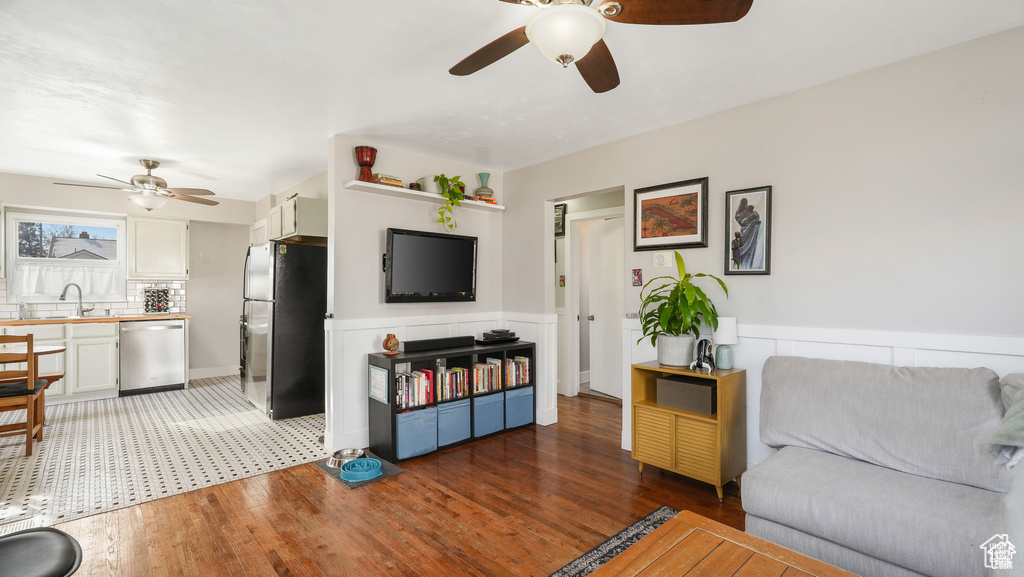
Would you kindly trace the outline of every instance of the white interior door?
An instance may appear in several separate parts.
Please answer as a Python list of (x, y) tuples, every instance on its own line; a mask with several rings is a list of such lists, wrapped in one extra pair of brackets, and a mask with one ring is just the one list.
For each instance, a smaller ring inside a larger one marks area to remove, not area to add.
[(621, 334), (624, 315), (623, 295), (624, 279), (623, 218), (619, 217), (591, 223), (589, 239), (589, 312), (593, 317), (590, 323), (590, 386), (592, 390), (622, 399), (621, 366)]

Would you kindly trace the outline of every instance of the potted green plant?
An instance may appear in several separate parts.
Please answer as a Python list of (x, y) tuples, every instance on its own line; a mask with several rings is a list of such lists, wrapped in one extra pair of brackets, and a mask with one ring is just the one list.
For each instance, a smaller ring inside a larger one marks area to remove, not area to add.
[(658, 364), (673, 366), (687, 366), (692, 362), (695, 339), (700, 337), (700, 325), (708, 325), (717, 330), (718, 314), (713, 303), (702, 289), (691, 281), (696, 278), (707, 277), (716, 280), (728, 298), (728, 289), (722, 280), (712, 275), (702, 273), (688, 274), (682, 257), (676, 250), (675, 255), (678, 277), (660, 276), (649, 280), (641, 290), (641, 307), (639, 313), (643, 334), (638, 343), (649, 337), (652, 344), (658, 348)]
[(440, 223), (445, 230), (450, 232), (457, 227), (457, 223), (454, 218), (453, 211), (453, 206), (461, 206), (460, 201), (463, 197), (463, 190), (465, 185), (460, 180), (460, 176), (456, 176), (449, 178), (443, 173), (434, 177), (434, 181), (439, 184), (441, 196), (445, 198), (445, 203), (438, 208), (439, 218), (435, 221)]

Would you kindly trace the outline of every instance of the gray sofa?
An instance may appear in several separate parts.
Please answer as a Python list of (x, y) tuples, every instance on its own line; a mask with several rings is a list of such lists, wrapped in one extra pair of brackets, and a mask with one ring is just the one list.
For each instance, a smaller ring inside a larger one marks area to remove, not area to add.
[[(1024, 465), (1012, 468), (1006, 461), (1015, 447), (995, 458), (990, 440), (1006, 414), (999, 377), (990, 369), (925, 368), (790, 357), (771, 357), (762, 372), (760, 431), (762, 442), (780, 450), (742, 476), (742, 496), (747, 532), (858, 574), (873, 577), (1022, 575), (1024, 567)], [(986, 545), (994, 536), (1007, 534), (1019, 552), (1011, 570), (986, 570)]]

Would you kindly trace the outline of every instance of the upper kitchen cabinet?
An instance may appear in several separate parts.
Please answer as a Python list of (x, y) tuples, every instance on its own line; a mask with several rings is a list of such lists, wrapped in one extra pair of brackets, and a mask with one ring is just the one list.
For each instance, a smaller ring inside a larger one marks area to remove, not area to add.
[(139, 279), (183, 280), (188, 278), (188, 257), (189, 253), (188, 234), (188, 219), (181, 219), (128, 215), (127, 223), (128, 278)]
[(268, 234), (268, 219), (264, 218), (256, 222), (250, 229), (250, 246), (253, 246), (266, 243), (269, 239)]
[(322, 199), (295, 197), (273, 208), (270, 214), (268, 227), (270, 239), (279, 240), (301, 237), (327, 237), (328, 233), (327, 218), (327, 201)]
[(266, 228), (269, 239), (276, 240), (281, 238), (282, 232), (282, 219), (283, 205), (277, 205), (271, 209), (267, 221), (267, 226)]

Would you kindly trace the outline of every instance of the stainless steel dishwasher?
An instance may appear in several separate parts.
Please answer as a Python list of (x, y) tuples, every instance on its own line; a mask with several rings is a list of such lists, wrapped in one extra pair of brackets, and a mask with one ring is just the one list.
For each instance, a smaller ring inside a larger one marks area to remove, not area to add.
[(178, 389), (183, 389), (185, 382), (185, 320), (147, 320), (145, 321), (120, 321), (119, 341), (120, 371), (120, 396)]

